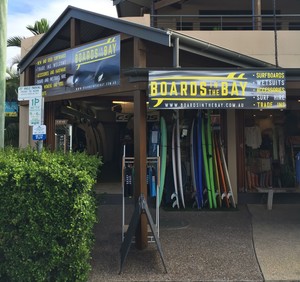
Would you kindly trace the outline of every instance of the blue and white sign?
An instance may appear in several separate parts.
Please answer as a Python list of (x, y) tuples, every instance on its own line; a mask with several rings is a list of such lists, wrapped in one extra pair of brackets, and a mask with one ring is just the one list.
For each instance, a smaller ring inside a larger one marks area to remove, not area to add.
[(36, 141), (37, 140), (46, 140), (46, 125), (34, 125), (33, 128), (33, 132), (32, 139)]

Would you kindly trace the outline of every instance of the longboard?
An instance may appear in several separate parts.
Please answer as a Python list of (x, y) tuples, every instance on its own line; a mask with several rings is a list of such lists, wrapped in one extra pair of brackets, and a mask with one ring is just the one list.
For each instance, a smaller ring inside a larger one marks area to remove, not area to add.
[(210, 111), (208, 109), (207, 116), (207, 137), (208, 155), (207, 154), (208, 159), (209, 173), (210, 181), (211, 189), (210, 189), (212, 201), (212, 204), (213, 208), (217, 208), (216, 196), (215, 189), (214, 177), (213, 158), (213, 153), (212, 136)]
[(216, 154), (218, 167), (219, 171), (220, 181), (220, 187), (221, 193), (220, 197), (221, 201), (225, 201), (226, 206), (229, 207), (229, 201), (227, 195), (227, 186), (224, 172), (223, 165), (221, 158), (220, 147), (219, 141), (216, 131), (214, 134), (214, 138), (216, 146)]
[(191, 183), (193, 198), (195, 197), (197, 203), (198, 209), (199, 207), (199, 202), (197, 192), (197, 188), (196, 171), (195, 173), (196, 168), (195, 163), (196, 163), (195, 152), (196, 142), (194, 142), (196, 134), (195, 131), (195, 119), (193, 119), (190, 132), (190, 155), (191, 173)]
[(232, 191), (232, 187), (230, 179), (229, 174), (225, 157), (224, 150), (220, 134), (219, 137), (220, 147), (221, 157), (221, 158), (225, 173), (225, 176), (226, 182), (228, 186), (228, 191), (227, 196), (231, 203), (234, 208), (236, 208), (236, 206), (234, 196)]
[(176, 158), (175, 143), (175, 139), (176, 123), (174, 123), (172, 131), (172, 164), (173, 174), (174, 188), (174, 192), (171, 196), (171, 199), (174, 200), (172, 205), (173, 209), (176, 205), (178, 209), (180, 208), (178, 194), (177, 180), (176, 165)]
[(197, 195), (199, 203), (198, 204), (198, 208), (203, 208), (204, 204), (203, 193), (203, 161), (202, 142), (202, 135), (201, 137), (202, 132), (202, 128), (201, 111), (199, 111), (197, 117), (197, 121), (196, 126), (197, 124), (196, 137), (197, 145), (196, 149), (197, 149), (195, 154), (197, 165), (197, 174), (196, 172), (197, 178), (196, 176), (197, 182)]
[(207, 189), (207, 193), (209, 206), (210, 210), (212, 207), (212, 199), (211, 190), (210, 177), (208, 161), (207, 154), (206, 142), (205, 131), (205, 127), (204, 118), (202, 118), (202, 144), (203, 156), (203, 160), (205, 176), (205, 180)]
[(218, 163), (217, 154), (217, 144), (215, 138), (214, 139), (215, 135), (213, 132), (213, 139), (212, 137), (213, 147), (213, 162), (215, 170), (215, 181), (217, 188), (218, 193), (217, 195), (218, 203), (219, 207), (222, 207), (221, 191), (220, 184), (220, 179)]
[(182, 203), (184, 209), (185, 207), (184, 193), (183, 186), (182, 175), (181, 156), (180, 137), (180, 133), (179, 114), (179, 110), (177, 110), (176, 113), (176, 136), (177, 160), (177, 168), (178, 184)]
[(159, 198), (159, 205), (161, 204), (164, 188), (165, 184), (166, 172), (167, 150), (167, 130), (166, 123), (164, 117), (161, 117), (160, 124), (161, 139), (160, 142), (160, 163), (161, 161), (160, 170), (160, 179)]

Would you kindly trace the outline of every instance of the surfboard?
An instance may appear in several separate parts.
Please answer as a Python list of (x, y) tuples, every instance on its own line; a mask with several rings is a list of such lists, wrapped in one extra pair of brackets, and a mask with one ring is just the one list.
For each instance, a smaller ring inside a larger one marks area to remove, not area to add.
[(182, 177), (182, 172), (181, 155), (180, 136), (180, 131), (179, 114), (179, 110), (177, 110), (176, 113), (176, 140), (177, 158), (177, 168), (178, 184), (183, 208), (185, 208), (185, 204), (184, 193)]
[(196, 139), (197, 145), (195, 155), (196, 159), (195, 160), (197, 163), (197, 173), (196, 171), (197, 178), (196, 176), (197, 184), (197, 196), (199, 200), (198, 208), (202, 208), (204, 207), (203, 188), (203, 161), (202, 142), (202, 135), (201, 137), (202, 131), (202, 122), (201, 111), (198, 111), (197, 116), (197, 121), (196, 126), (197, 124), (196, 133)]
[(207, 150), (206, 145), (207, 147), (206, 140), (206, 136), (204, 117), (202, 117), (202, 126), (201, 130), (202, 134), (202, 142), (203, 160), (205, 176), (205, 180), (207, 189), (207, 193), (209, 206), (210, 210), (213, 206), (212, 205), (212, 197), (211, 190), (210, 177), (208, 161), (207, 154)]
[(162, 199), (165, 183), (166, 171), (167, 151), (167, 130), (166, 123), (164, 117), (161, 117), (160, 124), (161, 139), (160, 142), (160, 178), (159, 197), (158, 202), (160, 207)]
[(157, 157), (158, 153), (158, 148), (160, 136), (159, 129), (159, 127), (157, 123), (153, 123), (150, 129), (149, 143), (148, 150), (148, 156), (151, 157)]
[(229, 203), (227, 195), (227, 186), (224, 173), (223, 166), (220, 153), (220, 146), (217, 132), (214, 133), (214, 138), (216, 146), (216, 154), (217, 160), (216, 158), (218, 165), (218, 169), (220, 178), (220, 187), (221, 193), (220, 198), (222, 202), (225, 202), (226, 207), (230, 208), (229, 207)]
[(220, 134), (219, 137), (220, 150), (221, 154), (221, 159), (223, 166), (224, 169), (226, 182), (228, 187), (228, 191), (227, 196), (230, 201), (232, 206), (235, 208), (236, 208), (236, 205), (234, 197), (232, 190), (232, 187), (229, 175), (227, 164), (225, 157), (225, 155), (223, 145)]
[(110, 160), (109, 153), (109, 147), (112, 147), (107, 145), (106, 134), (106, 132), (104, 126), (102, 122), (99, 122), (96, 127), (96, 129), (100, 137), (100, 143), (102, 146), (100, 147), (102, 147), (100, 152), (102, 152), (103, 158), (105, 161), (109, 161)]
[(212, 148), (213, 150), (212, 141), (212, 136), (211, 123), (210, 110), (208, 110), (207, 115), (207, 128), (206, 126), (207, 132), (207, 141), (208, 153), (207, 155), (208, 159), (209, 175), (210, 179), (210, 183), (211, 189), (210, 188), (212, 201), (213, 208), (217, 208), (216, 195), (215, 191), (214, 174), (213, 159), (213, 155)]
[(196, 171), (195, 160), (195, 156), (194, 154), (195, 150), (196, 142), (194, 142), (195, 138), (195, 119), (193, 119), (192, 122), (190, 132), (190, 156), (191, 174), (191, 182), (192, 194), (192, 198), (195, 198), (198, 208), (199, 208), (199, 203), (197, 193), (197, 183), (195, 169)]
[(177, 178), (176, 160), (175, 142), (175, 135), (176, 127), (176, 123), (173, 124), (172, 135), (172, 164), (173, 174), (174, 188), (174, 192), (171, 196), (171, 199), (174, 200), (172, 205), (173, 209), (176, 205), (178, 209), (180, 208), (178, 195)]
[(215, 171), (215, 181), (217, 189), (218, 192), (216, 196), (218, 200), (218, 203), (219, 207), (222, 207), (221, 191), (220, 184), (219, 170), (218, 166), (217, 155), (217, 145), (214, 137), (215, 135), (213, 132), (212, 144), (213, 142), (213, 163)]

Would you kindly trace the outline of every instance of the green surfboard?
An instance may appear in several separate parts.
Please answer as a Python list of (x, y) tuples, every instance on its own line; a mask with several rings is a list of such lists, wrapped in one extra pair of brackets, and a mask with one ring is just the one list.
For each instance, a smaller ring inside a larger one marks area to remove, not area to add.
[(166, 123), (164, 117), (161, 117), (160, 122), (161, 139), (160, 150), (160, 179), (159, 198), (159, 206), (160, 206), (164, 189), (166, 172), (167, 149), (167, 130)]
[(213, 208), (217, 208), (216, 194), (215, 191), (214, 171), (213, 160), (213, 149), (212, 138), (212, 134), (211, 119), (210, 112), (208, 109), (207, 116), (207, 139), (208, 155), (207, 153), (208, 161), (209, 172), (210, 184), (210, 189), (212, 201), (212, 204)]
[(207, 154), (207, 147), (205, 133), (205, 124), (204, 117), (202, 117), (202, 144), (203, 160), (205, 176), (206, 185), (207, 189), (208, 200), (209, 204), (209, 208), (212, 208), (212, 197), (211, 192), (210, 177), (208, 161)]

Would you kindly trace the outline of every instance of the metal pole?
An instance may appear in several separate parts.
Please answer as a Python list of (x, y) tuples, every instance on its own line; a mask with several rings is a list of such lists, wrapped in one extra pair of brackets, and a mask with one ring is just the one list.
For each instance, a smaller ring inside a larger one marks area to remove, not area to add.
[(6, 0), (1, 0), (0, 3), (0, 58), (0, 148), (4, 148), (4, 140), (5, 118), (5, 106), (6, 86), (6, 59), (7, 37), (7, 5), (8, 1)]
[(278, 66), (278, 46), (277, 29), (277, 25), (276, 8), (276, 0), (273, 0), (273, 10), (274, 26), (274, 34), (275, 50), (275, 64), (277, 68)]
[[(41, 112), (41, 125), (45, 124), (44, 123), (44, 97), (40, 98), (42, 99)], [(39, 153), (41, 153), (43, 148), (43, 140), (38, 140), (37, 143), (37, 149)]]

